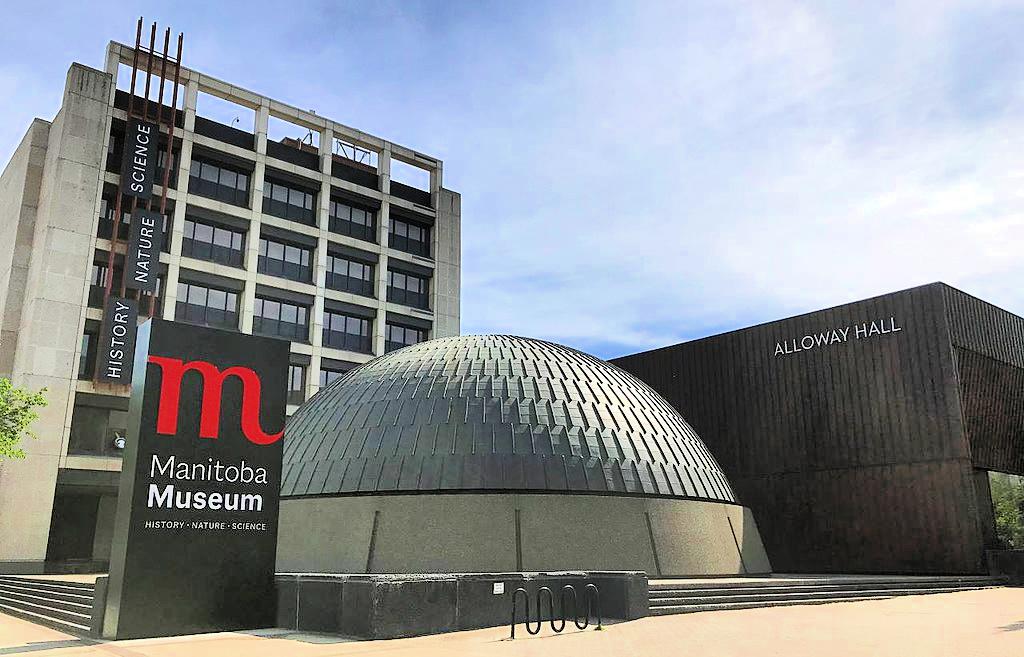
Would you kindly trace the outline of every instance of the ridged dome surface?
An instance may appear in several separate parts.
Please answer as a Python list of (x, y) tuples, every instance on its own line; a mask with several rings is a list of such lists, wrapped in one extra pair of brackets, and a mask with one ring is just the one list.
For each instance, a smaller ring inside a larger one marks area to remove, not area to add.
[(731, 502), (736, 501), (725, 476), (694, 430), (669, 403), (641, 381), (602, 360), (554, 343), (512, 336), (484, 335), (435, 339), (392, 352), (354, 369), (314, 396), (291, 418), (286, 427), (282, 493), (283, 497), (393, 492), (492, 491), (539, 491), (679, 497)]

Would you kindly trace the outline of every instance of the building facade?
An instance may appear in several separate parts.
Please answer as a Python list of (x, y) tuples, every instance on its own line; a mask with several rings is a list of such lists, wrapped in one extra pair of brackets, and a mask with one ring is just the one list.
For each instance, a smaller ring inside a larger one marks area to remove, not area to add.
[[(442, 161), (183, 67), (179, 108), (147, 102), (149, 116), (160, 111), (167, 119), (161, 133), (154, 195), (162, 192), (159, 182), (168, 180), (156, 294), (127, 292), (137, 301), (140, 322), (150, 316), (279, 338), (290, 341), (289, 411), (350, 368), (408, 344), (458, 334), (460, 307), (460, 195), (442, 187)], [(25, 442), (26, 460), (0, 464), (0, 572), (103, 567), (108, 556), (128, 404), (129, 387), (97, 380), (98, 339), (105, 306), (122, 286), (126, 241), (132, 217), (124, 201), (120, 220), (115, 215), (129, 106), (142, 107), (141, 84), (134, 100), (118, 84), (118, 73), (133, 62), (134, 48), (111, 42), (104, 72), (75, 63), (69, 70), (60, 110), (52, 121), (35, 119), (0, 178), (0, 374), (18, 385), (46, 389), (48, 405), (32, 428), (39, 438)], [(217, 122), (197, 111), (197, 98), (207, 95), (249, 110), (255, 117), (253, 127)], [(418, 187), (391, 179), (395, 162), (418, 169), (430, 182)], [(273, 121), (282, 121), (301, 132), (275, 140), (268, 136)]]
[(937, 283), (618, 359), (612, 362), (644, 380), (674, 405), (701, 435), (735, 489), (738, 501), (752, 509), (776, 572), (979, 573), (986, 569), (984, 550), (993, 545), (994, 523), (987, 472), (1024, 473), (1024, 319), (941, 283)]

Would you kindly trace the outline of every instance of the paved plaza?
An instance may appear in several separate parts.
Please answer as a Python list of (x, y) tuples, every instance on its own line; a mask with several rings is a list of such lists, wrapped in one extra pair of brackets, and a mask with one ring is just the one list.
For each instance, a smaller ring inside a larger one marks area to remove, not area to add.
[(1024, 588), (998, 588), (985, 590), (822, 605), (782, 607), (656, 617), (611, 625), (601, 632), (589, 630), (554, 636), (547, 630), (537, 637), (524, 637), (513, 642), (507, 641), (507, 627), (386, 641), (348, 641), (335, 637), (269, 630), (250, 633), (228, 633), (117, 642), (96, 642), (78, 638), (0, 614), (0, 655), (18, 655), (74, 657), (188, 657), (244, 655), (248, 657), (373, 655), (390, 656), (510, 655), (537, 656), (582, 655), (588, 657), (631, 655), (685, 655), (689, 657), (757, 657), (761, 656), (812, 657), (835, 655), (872, 657), (895, 656), (1011, 657), (1024, 654)]

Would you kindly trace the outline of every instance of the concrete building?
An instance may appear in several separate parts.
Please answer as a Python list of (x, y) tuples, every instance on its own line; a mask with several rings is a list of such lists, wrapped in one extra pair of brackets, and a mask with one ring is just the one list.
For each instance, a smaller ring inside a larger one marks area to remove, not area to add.
[(962, 574), (986, 572), (986, 549), (997, 547), (988, 472), (1024, 474), (1024, 319), (946, 285), (937, 283), (621, 358), (612, 361), (656, 389), (693, 424), (735, 488), (738, 501), (750, 507), (758, 519), (772, 565), (781, 572)]
[[(355, 365), (407, 344), (459, 333), (460, 261), (460, 195), (442, 187), (442, 161), (183, 67), (169, 166), (167, 131), (162, 131), (156, 193), (161, 193), (162, 167), (170, 166), (158, 293), (137, 293), (141, 322), (148, 315), (289, 339), (292, 365), (288, 383), (290, 410)], [(0, 572), (106, 567), (120, 465), (118, 441), (126, 425), (128, 386), (96, 382), (97, 336), (110, 286), (120, 288), (129, 213), (113, 226), (130, 95), (118, 86), (118, 73), (132, 63), (133, 48), (111, 42), (103, 71), (72, 63), (56, 118), (33, 122), (0, 179), (0, 375), (33, 389), (45, 387), (49, 404), (34, 427), (39, 439), (26, 442), (27, 459), (0, 465)], [(201, 98), (216, 99), (253, 116), (253, 125), (220, 123), (202, 114)], [(415, 187), (392, 179), (394, 167), (412, 167), (428, 182)], [(274, 139), (272, 126), (284, 124), (295, 131)]]
[(278, 572), (417, 573), (556, 571), (645, 571), (650, 577), (761, 574), (771, 571), (753, 515), (736, 501), (729, 483), (693, 428), (658, 394), (625, 372), (588, 355), (557, 344), (518, 337), (486, 335), (435, 339), (383, 356), (346, 375), (304, 406), (286, 427), (278, 553)]

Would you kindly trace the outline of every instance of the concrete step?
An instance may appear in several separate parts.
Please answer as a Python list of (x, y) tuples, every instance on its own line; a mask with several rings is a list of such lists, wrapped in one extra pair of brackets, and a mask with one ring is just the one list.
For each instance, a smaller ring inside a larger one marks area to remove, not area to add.
[(91, 595), (95, 589), (95, 585), (90, 583), (25, 577), (7, 576), (0, 576), (0, 583), (21, 585), (47, 589), (56, 591), (79, 592), (84, 592)]
[(655, 616), (716, 611), (736, 610), (756, 608), (796, 605), (819, 604), (825, 604), (837, 602), (850, 602), (882, 599), (893, 596), (883, 596), (847, 598), (829, 598), (767, 602), (732, 603), (724, 604), (692, 605), (657, 607), (652, 607), (649, 612), (651, 616)]
[(30, 585), (12, 584), (0, 582), (0, 593), (7, 592), (18, 594), (34, 595), (57, 601), (82, 604), (90, 606), (95, 595), (91, 592), (82, 592), (70, 593), (53, 591), (48, 589), (36, 588)]
[(717, 588), (727, 589), (777, 587), (792, 588), (800, 586), (809, 586), (813, 587), (834, 586), (845, 588), (856, 586), (879, 587), (889, 585), (907, 586), (919, 585), (932, 586), (939, 585), (946, 586), (952, 584), (975, 584), (996, 585), (1005, 583), (1005, 578), (986, 576), (945, 576), (923, 577), (880, 576), (860, 578), (825, 577), (819, 578), (751, 578), (747, 580), (725, 580), (720, 584), (706, 579), (700, 580), (689, 580), (685, 579), (652, 581), (648, 584), (650, 592), (661, 591), (702, 590)]
[(49, 627), (76, 636), (87, 636), (90, 632), (90, 628), (87, 620), (85, 625), (78, 623), (67, 622), (54, 618), (17, 607), (10, 606), (2, 600), (0, 600), (0, 613), (20, 618), (24, 620)]
[(648, 596), (652, 599), (715, 595), (744, 595), (754, 592), (761, 593), (824, 592), (863, 591), (893, 589), (915, 589), (926, 590), (940, 588), (975, 588), (1001, 585), (1006, 583), (997, 579), (967, 582), (934, 581), (918, 582), (853, 583), (845, 584), (799, 585), (778, 585), (721, 587), (660, 589), (650, 591)]
[(92, 604), (92, 599), (73, 601), (69, 601), (29, 592), (15, 591), (0, 587), (0, 599), (5, 599), (18, 600), (30, 603), (40, 604), (68, 611), (80, 613), (91, 614)]
[(57, 606), (49, 601), (29, 600), (14, 597), (8, 594), (0, 594), (0, 604), (6, 608), (18, 609), (32, 614), (41, 618), (47, 618), (76, 626), (83, 627), (87, 630), (91, 622), (91, 609), (87, 611), (73, 611)]
[(92, 607), (94, 595), (94, 585), (84, 583), (19, 577), (0, 577), (0, 612), (18, 617), (75, 635), (87, 635), (90, 630)]
[(663, 580), (650, 583), (649, 596), (650, 614), (656, 615), (779, 606), (795, 604), (814, 604), (888, 598), (897, 596), (948, 593), (1001, 586), (1007, 583), (1005, 578), (982, 576), (944, 576), (909, 577), (889, 576), (867, 577), (818, 577), (781, 576), (777, 577), (752, 577), (748, 579), (710, 580)]
[(689, 606), (700, 606), (724, 604), (768, 602), (781, 602), (801, 600), (807, 601), (822, 599), (833, 600), (855, 598), (859, 599), (911, 595), (946, 593), (980, 589), (988, 587), (974, 586), (972, 587), (948, 587), (899, 589), (889, 588), (843, 591), (800, 591), (782, 592), (751, 589), (741, 592), (731, 592), (727, 595), (715, 595), (710, 592), (706, 595), (689, 595), (680, 597), (650, 598), (650, 609), (664, 607)]

